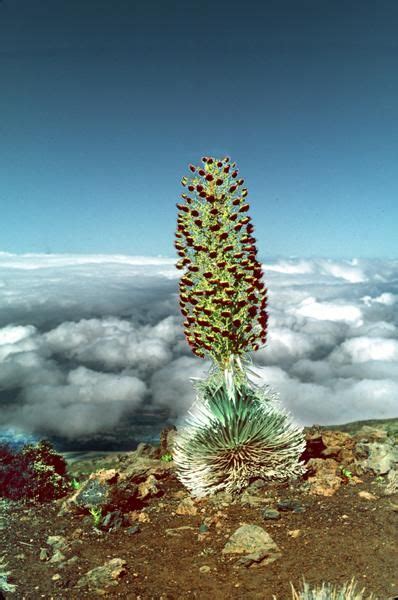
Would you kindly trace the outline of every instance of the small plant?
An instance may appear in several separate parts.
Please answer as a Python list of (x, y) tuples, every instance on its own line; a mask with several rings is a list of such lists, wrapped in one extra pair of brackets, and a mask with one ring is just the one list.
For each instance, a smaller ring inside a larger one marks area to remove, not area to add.
[(78, 490), (81, 486), (80, 482), (75, 478), (73, 478), (71, 482), (71, 485), (74, 490)]
[(89, 511), (92, 516), (93, 520), (93, 523), (94, 527), (98, 527), (99, 524), (102, 518), (102, 508), (100, 507), (91, 507)]
[(165, 462), (169, 462), (173, 461), (173, 457), (172, 457), (171, 453), (165, 453), (161, 458), (161, 460)]
[[(292, 600), (376, 600), (373, 594), (371, 594), (365, 598), (364, 595), (365, 591), (364, 587), (361, 591), (357, 590), (357, 585), (354, 576), (351, 581), (338, 588), (328, 583), (323, 583), (321, 587), (310, 589), (309, 584), (305, 582), (303, 577), (303, 590), (299, 592), (295, 590), (293, 585), (291, 583), (292, 596)], [(277, 600), (275, 595), (272, 600)]]
[(341, 472), (343, 476), (349, 479), (351, 479), (353, 476), (351, 471), (344, 467), (340, 467)]
[(6, 571), (6, 567), (8, 563), (5, 562), (5, 556), (4, 556), (0, 558), (0, 592), (14, 592), (16, 588), (16, 585), (12, 584), (7, 581), (8, 577), (11, 573), (11, 571)]

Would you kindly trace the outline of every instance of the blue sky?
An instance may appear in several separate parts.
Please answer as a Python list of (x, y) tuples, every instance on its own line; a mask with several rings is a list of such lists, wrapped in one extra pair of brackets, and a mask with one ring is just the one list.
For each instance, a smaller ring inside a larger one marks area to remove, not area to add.
[(364, 1), (293, 0), (230, 2), (164, 2), (48, 0), (3, 0), (0, 4), (0, 166), (1, 252), (102, 253), (175, 257), (173, 243), (181, 180), (190, 162), (197, 164), (203, 155), (232, 156), (247, 184), (260, 257), (397, 257), (396, 226), (398, 219), (396, 161), (398, 154), (398, 3), (392, 0)]

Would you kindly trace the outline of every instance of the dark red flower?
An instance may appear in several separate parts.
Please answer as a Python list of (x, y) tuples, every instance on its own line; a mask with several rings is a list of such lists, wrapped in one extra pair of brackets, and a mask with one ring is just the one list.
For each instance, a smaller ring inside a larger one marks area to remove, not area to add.
[(221, 229), (221, 225), (217, 223), (213, 225), (212, 225), (209, 227), (210, 231), (214, 231), (212, 232), (219, 231)]
[(239, 231), (242, 227), (243, 226), (242, 222), (240, 222), (236, 224), (233, 228), (235, 231)]
[(199, 183), (196, 187), (196, 190), (199, 192), (203, 191), (204, 189), (202, 185), (200, 184)]
[(204, 249), (203, 246), (199, 245), (194, 245), (193, 248), (197, 251), (202, 251)]
[(236, 264), (231, 266), (227, 267), (227, 271), (231, 273), (232, 273), (236, 272), (237, 268)]
[(222, 337), (229, 337), (229, 333), (227, 331), (223, 330), (221, 333)]
[(212, 326), (212, 331), (216, 333), (220, 333), (221, 331), (221, 329), (220, 328), (216, 326)]
[(205, 198), (207, 195), (205, 191), (201, 191), (199, 194), (199, 195), (201, 198)]
[(231, 177), (232, 175), (232, 178), (236, 178), (236, 177), (238, 173), (238, 171), (236, 170), (232, 173)]
[(190, 164), (189, 167), (192, 172), (195, 172), (196, 168), (194, 165)]
[(225, 172), (223, 173), (228, 173), (230, 169), (230, 165), (226, 165), (228, 166), (224, 167), (223, 171)]
[(230, 157), (226, 156), (227, 157), (224, 157), (223, 161), (224, 163), (228, 163), (230, 161)]
[(217, 167), (221, 168), (223, 165), (224, 164), (220, 161), (218, 162), (217, 163)]
[(214, 162), (212, 158), (208, 158), (208, 161), (207, 159), (208, 164), (212, 164)]
[(198, 227), (201, 227), (203, 224), (202, 220), (200, 219), (195, 219), (194, 222)]
[(212, 251), (209, 253), (209, 257), (211, 258), (215, 258), (217, 256), (217, 252), (216, 251)]
[(241, 198), (237, 198), (232, 201), (232, 205), (237, 206), (240, 204), (241, 200)]
[(211, 272), (204, 272), (203, 275), (205, 278), (209, 279), (213, 277), (213, 273)]
[(244, 253), (242, 252), (238, 253), (235, 253), (233, 256), (238, 259), (243, 257), (244, 255)]
[(246, 300), (241, 300), (237, 302), (237, 306), (240, 308), (245, 307), (247, 303)]
[(227, 261), (220, 261), (216, 263), (217, 267), (221, 268), (225, 267), (227, 263), (225, 262)]
[(202, 157), (202, 162), (206, 162), (205, 163), (207, 162), (207, 157)]
[(206, 341), (207, 339), (210, 343), (211, 342), (215, 341), (215, 337), (212, 335), (206, 335)]
[(235, 213), (233, 214), (229, 217), (230, 222), (231, 221), (235, 221), (237, 218), (237, 214)]
[(207, 320), (201, 319), (197, 319), (197, 323), (201, 326), (205, 326), (204, 327), (210, 326), (210, 324)]
[(214, 178), (212, 174), (211, 175), (210, 173), (206, 175), (206, 180), (210, 182), (213, 181)]
[(177, 254), (181, 257), (185, 257), (185, 252), (183, 251), (178, 251), (178, 252)]
[(231, 317), (232, 313), (229, 311), (221, 311), (221, 316), (225, 318)]
[(199, 211), (195, 210), (197, 209), (192, 209), (194, 210), (191, 210), (191, 215), (194, 217), (198, 217), (199, 215)]
[(249, 223), (249, 222), (251, 219), (251, 217), (247, 216), (245, 217), (241, 220), (242, 225), (244, 225), (248, 223)]
[(211, 203), (215, 202), (216, 201), (215, 196), (211, 194), (212, 195), (208, 195), (207, 197), (207, 201)]
[(216, 184), (217, 186), (221, 186), (223, 183), (223, 179), (220, 178), (216, 180)]
[(251, 325), (247, 325), (244, 329), (245, 332), (250, 332), (252, 330), (252, 326)]
[(226, 289), (225, 292), (229, 297), (231, 297), (235, 296), (236, 292), (234, 289)]
[(233, 193), (237, 188), (238, 187), (237, 184), (232, 184), (234, 185), (230, 186), (229, 191), (229, 193)]
[(246, 204), (242, 205), (238, 211), (239, 213), (246, 212), (248, 211), (250, 207), (249, 204)]
[(223, 249), (224, 252), (228, 252), (232, 250), (233, 250), (233, 245), (230, 244), (230, 245), (225, 246)]
[(199, 267), (194, 265), (191, 265), (189, 268), (190, 271), (193, 272), (197, 272), (199, 271)]
[(248, 314), (252, 317), (254, 317), (257, 313), (257, 307), (253, 306), (250, 306), (248, 310)]
[(228, 233), (226, 232), (221, 233), (219, 236), (218, 236), (220, 240), (224, 240), (224, 239), (228, 238)]
[(228, 285), (230, 285), (228, 281), (222, 281), (221, 280), (220, 285), (222, 288), (226, 288), (230, 286)]
[(198, 174), (201, 176), (203, 176), (207, 173), (202, 169), (201, 168), (198, 172)]
[(252, 293), (248, 295), (248, 300), (251, 302), (253, 302), (257, 300), (257, 296), (253, 293)]
[(188, 189), (190, 192), (194, 191), (194, 189), (195, 189), (193, 185), (190, 185), (189, 184)]
[(210, 309), (206, 308), (203, 309), (204, 314), (208, 316), (212, 315), (214, 311)]
[(183, 269), (183, 265), (181, 263), (177, 263), (176, 266), (177, 269), (181, 270)]
[(210, 214), (214, 215), (218, 215), (219, 214), (219, 210), (217, 208), (213, 208), (210, 210)]
[(240, 327), (241, 323), (241, 320), (239, 319), (234, 319), (233, 321), (233, 325), (236, 327)]

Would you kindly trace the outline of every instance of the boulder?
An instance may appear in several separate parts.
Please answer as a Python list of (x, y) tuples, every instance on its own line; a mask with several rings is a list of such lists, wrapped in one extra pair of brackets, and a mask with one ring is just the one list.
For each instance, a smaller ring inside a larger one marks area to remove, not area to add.
[(100, 589), (117, 585), (120, 579), (126, 572), (125, 565), (127, 564), (126, 561), (120, 558), (113, 558), (101, 566), (92, 569), (78, 580), (77, 587), (79, 588), (87, 586), (89, 588)]
[(313, 458), (308, 461), (307, 466), (308, 483), (310, 484), (309, 489), (310, 494), (329, 496), (333, 495), (339, 488), (342, 480), (339, 475), (339, 465), (337, 461), (331, 458), (321, 459), (323, 458)]
[(388, 440), (385, 442), (377, 442), (359, 441), (355, 447), (356, 456), (360, 463), (364, 471), (369, 471), (376, 475), (385, 475), (398, 464), (398, 448), (392, 441)]
[(261, 527), (254, 525), (244, 524), (231, 535), (222, 551), (223, 554), (233, 554), (244, 555), (238, 564), (245, 566), (251, 566), (255, 564), (265, 565), (275, 561), (282, 556), (279, 548), (269, 534)]

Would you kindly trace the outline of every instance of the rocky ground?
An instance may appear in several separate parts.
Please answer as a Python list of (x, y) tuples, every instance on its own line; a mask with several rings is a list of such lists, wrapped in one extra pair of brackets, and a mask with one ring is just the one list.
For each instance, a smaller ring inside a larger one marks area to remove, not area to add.
[(396, 435), (385, 428), (364, 426), (353, 434), (314, 428), (307, 431), (307, 447), (304, 457), (308, 468), (305, 478), (286, 484), (270, 484), (258, 479), (236, 500), (222, 493), (207, 499), (193, 500), (175, 477), (173, 462), (160, 460), (172, 447), (173, 432), (163, 435), (160, 449), (141, 444), (136, 452), (117, 454), (87, 462), (74, 462), (68, 467), (80, 486), (66, 498), (38, 506), (0, 500), (0, 555), (6, 555), (9, 584), (17, 586), (14, 592), (2, 592), (5, 598), (33, 600), (39, 599), (124, 598), (137, 600), (232, 599), (291, 600), (291, 583), (299, 590), (303, 577), (313, 585), (329, 582), (340, 585), (355, 576), (361, 586), (380, 600), (390, 600), (398, 595), (397, 565), (398, 459)]

